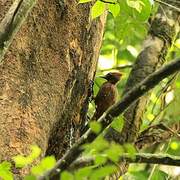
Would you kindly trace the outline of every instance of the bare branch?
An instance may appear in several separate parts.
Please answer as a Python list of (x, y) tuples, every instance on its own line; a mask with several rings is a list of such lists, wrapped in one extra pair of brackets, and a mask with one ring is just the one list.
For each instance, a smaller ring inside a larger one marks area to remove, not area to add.
[(163, 123), (151, 126), (142, 132), (138, 138), (135, 144), (136, 144), (136, 147), (140, 149), (148, 147), (154, 145), (154, 144), (162, 142), (167, 140), (173, 136), (177, 136), (175, 137), (180, 138), (180, 122), (177, 122), (168, 127), (162, 124)]
[(131, 64), (124, 64), (126, 65), (121, 65), (116, 67), (105, 69), (99, 70), (99, 72), (109, 71), (114, 70), (120, 70), (128, 68), (132, 68), (133, 65)]
[[(128, 154), (124, 154), (120, 155), (119, 162), (125, 161), (131, 163), (139, 163), (156, 164), (163, 165), (176, 166), (180, 166), (180, 157), (178, 156), (174, 156), (166, 154), (156, 154), (140, 153), (136, 153), (133, 158), (130, 158)], [(80, 168), (93, 165), (95, 164), (95, 158), (91, 157), (82, 157), (78, 159), (69, 167), (70, 172)], [(111, 162), (108, 161), (106, 164)], [(113, 163), (112, 161), (111, 163)]]
[(8, 48), (12, 42), (16, 34), (19, 30), (22, 24), (25, 20), (28, 14), (34, 6), (36, 2), (36, 0), (15, 0), (8, 12), (0, 24), (0, 63), (1, 63), (3, 59), (6, 52), (7, 52)]

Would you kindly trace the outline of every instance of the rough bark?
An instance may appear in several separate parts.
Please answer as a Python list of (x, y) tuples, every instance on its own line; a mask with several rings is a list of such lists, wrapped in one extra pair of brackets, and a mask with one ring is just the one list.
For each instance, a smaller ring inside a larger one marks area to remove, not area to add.
[[(52, 0), (38, 0), (35, 6), (13, 41), (0, 67), (0, 124), (0, 154), (2, 159), (8, 159), (17, 154), (28, 153), (29, 145), (34, 144), (39, 145), (45, 154), (54, 154), (57, 158), (61, 157), (71, 144), (74, 139), (78, 138), (78, 134), (79, 128), (83, 125), (88, 104), (88, 88), (90, 82), (93, 78), (101, 44), (106, 16), (105, 14), (96, 20), (91, 21), (89, 15), (91, 4), (78, 5), (77, 1), (68, 0), (63, 4), (59, 4), (60, 1)], [(12, 1), (6, 1), (0, 0), (0, 9), (5, 10), (0, 12), (1, 21), (6, 11), (10, 8)]]

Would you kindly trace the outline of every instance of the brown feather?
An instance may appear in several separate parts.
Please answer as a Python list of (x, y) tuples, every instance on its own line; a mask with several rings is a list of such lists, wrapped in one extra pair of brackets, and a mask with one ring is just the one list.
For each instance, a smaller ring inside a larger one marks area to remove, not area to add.
[(105, 82), (101, 87), (95, 99), (96, 111), (92, 119), (97, 120), (108, 108), (114, 104), (116, 100), (117, 92), (115, 85), (109, 82)]

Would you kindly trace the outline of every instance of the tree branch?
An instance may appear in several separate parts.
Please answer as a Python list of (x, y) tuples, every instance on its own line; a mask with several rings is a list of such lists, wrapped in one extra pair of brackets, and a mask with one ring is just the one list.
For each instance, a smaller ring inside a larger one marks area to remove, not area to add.
[[(119, 162), (125, 161), (131, 163), (139, 163), (156, 164), (163, 165), (176, 166), (180, 166), (180, 157), (178, 156), (174, 156), (166, 154), (159, 154), (141, 153), (136, 153), (133, 158), (130, 158), (128, 154), (126, 154), (120, 155)], [(80, 168), (93, 165), (95, 164), (95, 158), (91, 157), (82, 157), (78, 159), (69, 167), (70, 172)], [(113, 163), (112, 161), (111, 163)], [(109, 161), (108, 162), (109, 164)]]
[(121, 65), (116, 67), (105, 69), (99, 70), (99, 72), (109, 71), (114, 70), (120, 70), (128, 68), (132, 68), (133, 65), (131, 64), (124, 64), (126, 65)]
[(109, 4), (116, 4), (116, 2), (113, 2), (104, 0), (100, 0), (101, 2)]
[(4, 56), (12, 42), (16, 34), (19, 30), (21, 26), (25, 20), (28, 14), (34, 6), (36, 2), (36, 0), (15, 0), (3, 20), (1, 21), (0, 26), (0, 62), (1, 64), (4, 57)]
[[(161, 4), (173, 9), (174, 10), (178, 12), (180, 12), (180, 8), (179, 8), (173, 5), (171, 3), (167, 3), (163, 1), (159, 0), (154, 0), (157, 2), (160, 4)], [(175, 2), (176, 3), (175, 1), (174, 3), (176, 6)], [(178, 1), (177, 4), (178, 7)]]
[(76, 142), (56, 164), (55, 167), (45, 173), (43, 176), (39, 177), (40, 180), (45, 179), (47, 178), (45, 177), (51, 177), (58, 176), (60, 170), (62, 171), (66, 169), (71, 165), (74, 160), (76, 160), (83, 150), (82, 151), (81, 145), (85, 144), (86, 143), (91, 143), (106, 127), (110, 125), (110, 124), (113, 120), (113, 118), (118, 116), (127, 108), (140, 97), (154, 87), (162, 80), (172, 74), (180, 70), (180, 58), (176, 60), (161, 68), (157, 71), (153, 73), (150, 75), (140, 83), (131, 90), (127, 92), (125, 96), (122, 99), (122, 100), (117, 103), (113, 106), (106, 112), (104, 114), (97, 122), (101, 122), (102, 127), (101, 131), (97, 134), (96, 134), (92, 131), (90, 129)]
[(173, 136), (180, 138), (180, 122), (179, 122), (172, 124), (170, 127), (165, 125), (161, 123), (156, 125), (151, 126), (142, 132), (135, 143), (136, 147), (139, 149), (145, 148), (161, 142), (167, 140)]

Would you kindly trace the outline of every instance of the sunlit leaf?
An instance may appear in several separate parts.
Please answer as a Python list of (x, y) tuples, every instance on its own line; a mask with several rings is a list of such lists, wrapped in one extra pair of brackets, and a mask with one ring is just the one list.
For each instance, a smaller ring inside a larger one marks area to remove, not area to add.
[(123, 153), (124, 151), (122, 147), (123, 146), (117, 145), (119, 144), (112, 143), (110, 147), (111, 148), (109, 148), (105, 151), (104, 152), (107, 156), (108, 158), (114, 162), (118, 162), (118, 161), (120, 157)]
[(74, 173), (75, 179), (79, 180), (82, 179), (83, 180), (84, 178), (89, 176), (92, 170), (92, 168), (90, 167), (84, 167), (86, 168), (81, 168)]
[(12, 158), (14, 161), (16, 165), (16, 167), (23, 167), (27, 165), (32, 163), (34, 160), (38, 158), (41, 152), (41, 150), (38, 146), (34, 145), (32, 145), (31, 148), (31, 153), (27, 156), (18, 155)]
[(180, 88), (180, 81), (177, 81), (176, 83), (176, 87), (179, 88)]
[(178, 149), (178, 143), (176, 142), (172, 142), (170, 145), (171, 149), (176, 150)]
[(43, 158), (39, 164), (31, 168), (31, 171), (33, 175), (40, 175), (42, 174), (46, 171), (50, 169), (55, 166), (56, 161), (54, 156), (48, 156), (44, 158), (44, 160)]
[(114, 165), (108, 165), (104, 167), (99, 167), (99, 168), (94, 170), (91, 174), (90, 178), (94, 180), (98, 180), (106, 176), (111, 174), (117, 170), (117, 167)]
[(31, 173), (34, 175), (38, 175), (38, 176), (42, 174), (44, 173), (42, 172), (45, 172), (43, 168), (44, 167), (37, 165), (39, 166), (33, 166), (31, 169)]
[(117, 17), (120, 12), (120, 6), (117, 2), (116, 4), (109, 4), (108, 7), (109, 11), (111, 12), (114, 17)]
[(37, 146), (36, 145), (32, 145), (31, 147), (31, 151), (32, 151), (30, 155), (28, 156), (33, 159), (34, 159), (38, 158), (41, 153), (41, 149)]
[(163, 180), (168, 178), (168, 174), (167, 174), (163, 171), (160, 170), (156, 168), (152, 175), (151, 179), (154, 180), (161, 180), (162, 179)]
[(132, 144), (127, 144), (129, 143), (125, 144), (122, 146), (126, 149), (124, 150), (129, 154), (127, 155), (133, 159), (135, 156), (136, 151), (137, 152), (135, 148)]
[(79, 3), (86, 3), (91, 1), (93, 0), (80, 0)]
[(32, 175), (29, 175), (25, 176), (23, 180), (37, 180), (36, 176)]
[(147, 171), (141, 171), (143, 170), (136, 171), (137, 169), (137, 164), (134, 168), (135, 170), (134, 171), (130, 171), (127, 175), (128, 175), (128, 178), (135, 180), (147, 180), (148, 179), (148, 175), (149, 175)]
[(144, 7), (144, 3), (140, 0), (127, 0), (127, 2), (128, 6), (129, 6), (135, 9), (140, 13), (142, 10), (143, 5)]
[(137, 20), (143, 21), (147, 21), (151, 13), (152, 8), (151, 4), (149, 0), (142, 0), (140, 1), (144, 4), (141, 6), (142, 8), (140, 13), (136, 11), (135, 14), (135, 18), (136, 16)]
[(64, 180), (74, 180), (73, 175), (69, 172), (65, 171), (61, 173), (61, 178), (59, 179)]
[(13, 159), (16, 165), (16, 167), (23, 167), (31, 163), (32, 162), (31, 159), (20, 155), (16, 155), (18, 156), (13, 157)]
[(105, 3), (102, 2), (98, 0), (98, 2), (97, 0), (91, 9), (91, 15), (92, 19), (93, 19), (99, 16), (104, 13), (105, 9)]
[(11, 168), (11, 163), (7, 162), (8, 161), (3, 161), (0, 165), (0, 170), (10, 170)]
[(41, 164), (41, 166), (45, 169), (43, 170), (48, 170), (52, 168), (52, 166), (53, 168), (56, 163), (56, 160), (54, 156), (46, 156), (48, 157), (43, 158), (40, 164)]
[(98, 165), (105, 164), (106, 160), (107, 162), (107, 157), (103, 155), (98, 155), (96, 156), (95, 157), (95, 164)]
[(98, 133), (101, 131), (101, 123), (100, 123), (96, 121), (92, 121), (91, 123), (90, 121), (90, 127), (93, 132)]
[(13, 175), (11, 171), (11, 163), (10, 163), (6, 161), (5, 161), (1, 163), (0, 166), (0, 176), (2, 179), (9, 180), (13, 180)]
[(179, 48), (180, 48), (180, 39), (177, 39), (175, 42), (175, 46)]
[(116, 131), (121, 132), (124, 125), (124, 120), (122, 115), (121, 115), (117, 117), (113, 120), (113, 121), (111, 125)]
[(104, 150), (109, 147), (109, 142), (102, 137), (101, 136), (97, 138), (93, 143), (89, 144), (87, 144), (83, 145), (83, 149), (85, 150), (85, 154), (92, 154), (90, 155), (94, 154), (93, 155), (98, 153)]
[(151, 113), (147, 114), (147, 116), (148, 120), (152, 121), (153, 120), (155, 116), (152, 114)]

